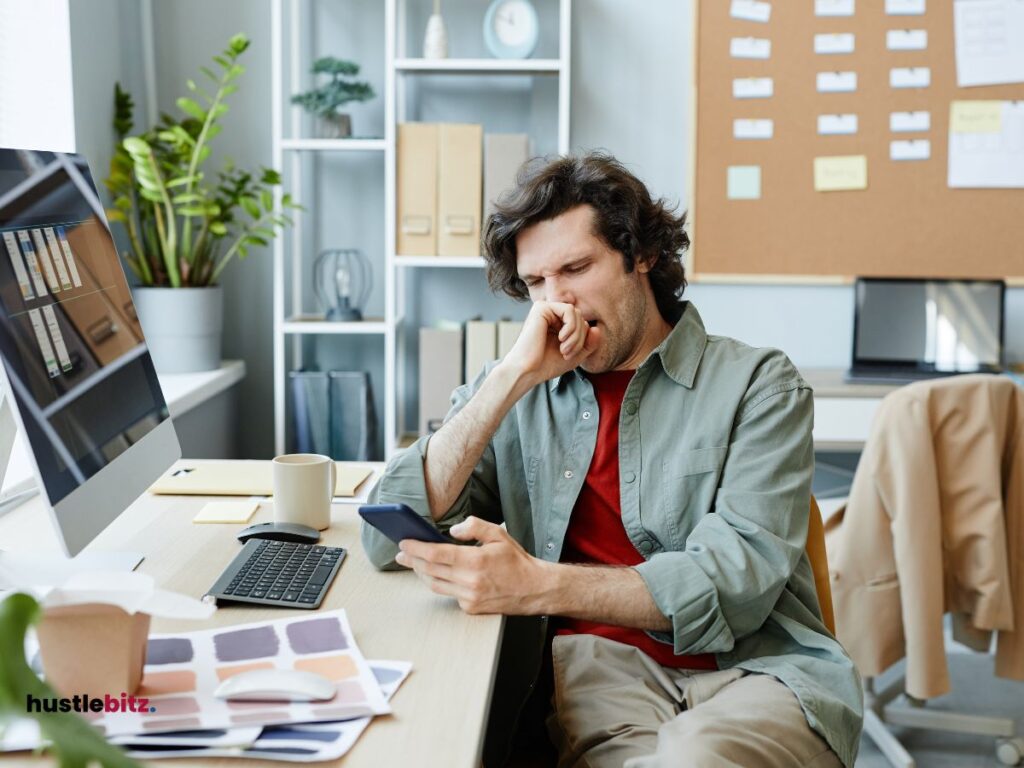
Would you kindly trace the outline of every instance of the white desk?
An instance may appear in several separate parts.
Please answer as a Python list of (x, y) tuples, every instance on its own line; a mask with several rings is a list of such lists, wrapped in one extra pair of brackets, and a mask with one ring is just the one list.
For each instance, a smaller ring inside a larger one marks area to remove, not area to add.
[(823, 451), (860, 451), (867, 439), (875, 412), (884, 396), (902, 386), (898, 384), (878, 384), (848, 383), (843, 380), (845, 369), (815, 369), (810, 368), (801, 370), (802, 377), (814, 388), (814, 420), (813, 437), (815, 449)]
[[(392, 700), (393, 714), (376, 717), (342, 762), (345, 768), (415, 766), (419, 768), (478, 768), (504, 618), (497, 616), (468, 616), (450, 599), (433, 594), (410, 572), (380, 573), (369, 563), (360, 544), (356, 502), (332, 506), (332, 527), (323, 533), (323, 544), (348, 548), (348, 554), (323, 604), (324, 609), (345, 608), (360, 648), (367, 659), (411, 660), (414, 670)], [(147, 555), (139, 570), (152, 574), (160, 585), (199, 598), (240, 549), (234, 536), (242, 525), (192, 525), (191, 519), (208, 498), (144, 495), (90, 545), (90, 550), (134, 549)], [(56, 540), (38, 497), (0, 519), (0, 539), (8, 549), (56, 549)], [(208, 622), (154, 620), (152, 632), (174, 632), (210, 626), (225, 626), (301, 613), (279, 609), (234, 606), (220, 608)], [(214, 765), (237, 768), (281, 763), (229, 759), (177, 760), (159, 763), (173, 768)], [(19, 755), (0, 756), (0, 765), (22, 764), (39, 766), (43, 761)], [(272, 506), (264, 503), (251, 522), (271, 521)]]

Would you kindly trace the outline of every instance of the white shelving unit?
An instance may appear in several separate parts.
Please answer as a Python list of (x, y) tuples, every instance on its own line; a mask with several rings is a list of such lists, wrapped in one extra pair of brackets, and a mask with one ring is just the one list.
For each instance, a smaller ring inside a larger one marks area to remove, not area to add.
[[(272, 139), (274, 167), (289, 170), (288, 178), (294, 188), (300, 188), (302, 175), (301, 153), (332, 152), (384, 153), (384, 318), (357, 322), (330, 322), (302, 313), (302, 274), (311, 261), (303, 258), (303, 236), (300, 218), (286, 236), (273, 240), (274, 384), (275, 451), (279, 454), (288, 450), (287, 398), (288, 392), (287, 370), (302, 367), (302, 335), (381, 336), (384, 343), (384, 368), (383, 419), (385, 455), (389, 457), (406, 435), (401, 398), (409, 383), (405, 381), (405, 352), (400, 333), (403, 324), (407, 285), (413, 269), (482, 269), (485, 265), (483, 257), (400, 256), (395, 254), (397, 125), (406, 120), (406, 80), (419, 76), (528, 76), (557, 78), (557, 150), (561, 155), (569, 151), (571, 0), (554, 0), (558, 5), (558, 57), (515, 60), (472, 58), (433, 60), (409, 57), (406, 51), (408, 4), (415, 0), (385, 0), (383, 40), (385, 55), (384, 138), (328, 139), (300, 138), (301, 114), (289, 104), (285, 92), (295, 93), (301, 89), (301, 74), (310, 62), (303, 61), (300, 34), (302, 15), (310, 11), (310, 0), (272, 0)], [(317, 201), (301, 201), (308, 210), (303, 215), (316, 216)], [(286, 296), (285, 281), (290, 270), (291, 296)], [(285, 34), (289, 34), (287, 63), (285, 59)], [(274, 191), (279, 203), (283, 190)], [(287, 365), (290, 342), (291, 366)], [(286, 119), (291, 124), (286, 136)]]

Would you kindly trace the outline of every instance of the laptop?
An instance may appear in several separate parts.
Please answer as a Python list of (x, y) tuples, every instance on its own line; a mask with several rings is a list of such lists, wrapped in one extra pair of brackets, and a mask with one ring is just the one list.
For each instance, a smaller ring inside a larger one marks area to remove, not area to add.
[(846, 381), (895, 383), (963, 373), (1001, 372), (1004, 360), (1004, 310), (1005, 282), (999, 280), (869, 278), (858, 278), (855, 287), (852, 363)]

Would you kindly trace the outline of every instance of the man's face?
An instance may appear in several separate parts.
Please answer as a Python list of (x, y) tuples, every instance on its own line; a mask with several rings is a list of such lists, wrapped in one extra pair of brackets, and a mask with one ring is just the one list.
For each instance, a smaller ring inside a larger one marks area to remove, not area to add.
[(647, 267), (639, 262), (632, 273), (626, 273), (622, 254), (608, 247), (594, 232), (592, 207), (580, 204), (555, 218), (528, 227), (517, 235), (517, 272), (526, 285), (532, 301), (564, 302), (576, 306), (589, 323), (599, 328), (602, 334), (599, 347), (580, 365), (587, 372), (598, 373), (625, 367), (641, 344), (650, 312), (657, 310), (648, 286)]

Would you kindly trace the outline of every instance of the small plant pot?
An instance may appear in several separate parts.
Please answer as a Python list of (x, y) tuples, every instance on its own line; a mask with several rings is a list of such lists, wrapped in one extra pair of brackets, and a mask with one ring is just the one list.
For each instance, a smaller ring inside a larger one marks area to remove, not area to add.
[(348, 138), (352, 136), (351, 117), (349, 114), (334, 114), (326, 117), (322, 116), (318, 117), (317, 122), (319, 137), (327, 139), (335, 139)]
[(117, 699), (121, 693), (134, 694), (138, 688), (143, 674), (151, 616), (144, 613), (129, 614), (117, 606), (93, 603), (46, 609), (37, 631), (44, 672), (48, 683), (61, 695), (69, 697), (79, 693), (102, 698), (106, 693)]
[(221, 334), (223, 321), (222, 290), (219, 286), (197, 288), (133, 287), (133, 296), (137, 313), (157, 373), (188, 373), (219, 369), (221, 358)]

